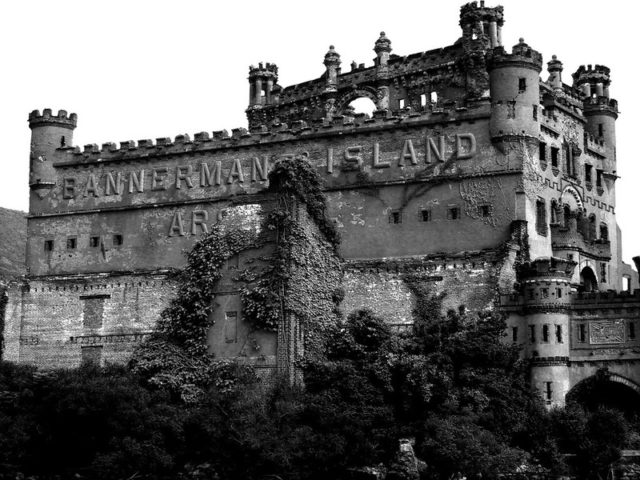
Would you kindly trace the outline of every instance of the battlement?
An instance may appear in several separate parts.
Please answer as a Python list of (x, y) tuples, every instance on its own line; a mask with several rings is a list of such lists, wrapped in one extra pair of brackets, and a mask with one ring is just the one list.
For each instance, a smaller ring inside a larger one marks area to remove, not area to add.
[[(618, 306), (624, 304), (640, 304), (640, 289), (636, 289), (633, 293), (629, 292), (618, 292), (614, 291), (598, 292), (571, 292), (567, 297), (568, 301), (562, 303), (558, 302), (555, 304), (560, 308), (565, 308), (569, 305), (574, 306), (609, 305)], [(530, 306), (537, 306), (526, 299), (523, 294), (515, 293), (513, 294), (501, 295), (499, 305), (504, 308)], [(545, 303), (544, 306), (554, 306)]]
[(37, 126), (42, 126), (53, 125), (71, 129), (74, 129), (77, 125), (77, 117), (76, 113), (71, 113), (69, 116), (66, 110), (59, 110), (57, 115), (53, 115), (51, 109), (46, 108), (41, 115), (38, 109), (33, 111), (29, 114), (28, 120), (30, 128), (33, 128)]
[(600, 81), (607, 84), (610, 82), (610, 70), (608, 67), (601, 65), (595, 65), (595, 67), (591, 65), (586, 66), (582, 64), (572, 76), (574, 80), (574, 84), (578, 86), (586, 82)]
[(488, 69), (490, 70), (507, 66), (517, 66), (532, 69), (537, 72), (541, 72), (543, 62), (542, 55), (525, 43), (523, 38), (519, 38), (519, 43), (512, 47), (512, 52), (510, 55), (501, 45), (488, 52), (487, 59)]
[(249, 74), (250, 78), (259, 76), (262, 77), (273, 77), (277, 79), (278, 73), (278, 68), (276, 64), (267, 62), (265, 65), (261, 61), (256, 68), (253, 64), (249, 68)]
[(478, 118), (489, 116), (488, 104), (484, 110), (481, 105), (471, 109), (450, 107), (427, 112), (416, 112), (406, 109), (394, 115), (386, 111), (375, 111), (372, 117), (365, 114), (337, 115), (329, 119), (323, 118), (309, 123), (301, 120), (289, 124), (282, 122), (264, 125), (250, 133), (246, 128), (233, 128), (230, 133), (226, 130), (211, 132), (199, 132), (191, 136), (187, 134), (177, 135), (173, 140), (167, 136), (153, 139), (128, 140), (117, 142), (107, 142), (100, 144), (87, 144), (83, 147), (77, 146), (68, 152), (68, 161), (73, 163), (82, 162), (100, 162), (132, 158), (145, 159), (160, 155), (171, 155), (208, 150), (254, 146), (265, 143), (298, 139), (313, 135), (340, 135), (344, 133), (368, 132), (372, 130), (397, 128), (399, 124), (408, 126), (417, 124), (473, 121)]
[(552, 277), (559, 277), (566, 280), (570, 279), (577, 264), (574, 261), (562, 258), (552, 257), (541, 257), (532, 261), (522, 264), (519, 269), (519, 275), (523, 281), (534, 279)]
[(498, 23), (498, 25), (502, 26), (504, 22), (504, 10), (502, 6), (490, 7), (485, 7), (485, 1), (481, 0), (479, 6), (477, 1), (470, 2), (460, 7), (460, 26), (463, 27), (468, 24), (480, 22), (480, 21), (487, 22), (494, 21)]

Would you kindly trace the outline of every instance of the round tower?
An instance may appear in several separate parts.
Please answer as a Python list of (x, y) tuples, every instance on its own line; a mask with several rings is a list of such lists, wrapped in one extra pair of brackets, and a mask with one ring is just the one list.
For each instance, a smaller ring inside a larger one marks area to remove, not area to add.
[(278, 68), (275, 64), (269, 63), (264, 64), (261, 62), (258, 67), (250, 66), (249, 70), (250, 96), (249, 103), (250, 107), (254, 106), (271, 105), (273, 102), (273, 91), (278, 79)]
[(540, 258), (522, 265), (518, 271), (522, 289), (524, 310), (523, 325), (527, 337), (525, 354), (531, 361), (531, 386), (539, 391), (549, 407), (564, 405), (565, 397), (570, 388), (569, 365), (570, 343), (570, 330), (569, 311), (571, 307), (570, 282), (576, 263), (569, 260), (552, 257), (550, 258)]
[(538, 117), (539, 101), (539, 75), (542, 69), (542, 55), (530, 47), (521, 38), (518, 44), (513, 47), (511, 54), (506, 53), (503, 47), (495, 48), (487, 54), (487, 65), (490, 77), (491, 114), (490, 121), (490, 134), (493, 142), (498, 142), (517, 138), (533, 142), (537, 145), (540, 129)]
[(586, 130), (591, 135), (599, 140), (603, 140), (607, 158), (605, 164), (605, 171), (611, 173), (616, 172), (615, 144), (616, 146), (615, 123), (618, 116), (618, 106), (617, 101), (609, 97), (610, 75), (610, 68), (601, 65), (587, 66), (581, 65), (573, 75), (573, 85), (584, 94), (583, 107), (583, 113), (587, 120)]
[(44, 109), (42, 115), (37, 109), (31, 112), (28, 119), (31, 132), (30, 171), (29, 183), (32, 192), (51, 189), (55, 184), (55, 173), (53, 165), (57, 153), (60, 149), (71, 148), (73, 144), (73, 132), (77, 124), (77, 115), (73, 113), (69, 115), (65, 110), (59, 110), (57, 115), (53, 115), (51, 109)]

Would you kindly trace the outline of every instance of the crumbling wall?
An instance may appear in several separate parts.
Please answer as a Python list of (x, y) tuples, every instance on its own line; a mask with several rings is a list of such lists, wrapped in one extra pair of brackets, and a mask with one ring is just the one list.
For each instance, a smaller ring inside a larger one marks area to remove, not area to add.
[(30, 363), (42, 368), (79, 366), (84, 356), (105, 362), (122, 363), (127, 361), (136, 344), (152, 331), (159, 314), (173, 294), (174, 285), (167, 273), (91, 276), (72, 276), (63, 278), (27, 280), (21, 285), (17, 284), (10, 289), (7, 315), (6, 350), (3, 359), (24, 363)]

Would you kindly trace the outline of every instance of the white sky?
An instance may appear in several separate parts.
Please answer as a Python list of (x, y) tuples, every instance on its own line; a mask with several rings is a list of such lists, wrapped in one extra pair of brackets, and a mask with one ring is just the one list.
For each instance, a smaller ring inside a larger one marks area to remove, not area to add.
[[(76, 145), (134, 140), (247, 126), (244, 111), (248, 102), (248, 66), (265, 60), (279, 65), (279, 83), (285, 86), (319, 77), (324, 69), (322, 62), (329, 45), (334, 44), (347, 71), (352, 60), (372, 65), (374, 43), (382, 29), (392, 41), (393, 53), (404, 55), (450, 45), (460, 36), (458, 0), (285, 1), (120, 0), (101, 1), (73, 0), (7, 1), (0, 19), (0, 105), (4, 112), (0, 117), (0, 131), (3, 156), (0, 166), (0, 207), (28, 210), (29, 111), (48, 107), (78, 113), (79, 121), (73, 138)], [(622, 177), (617, 184), (617, 219), (623, 231), (623, 255), (627, 262), (640, 253), (640, 230), (638, 197), (640, 166), (633, 146), (637, 132), (631, 127), (640, 112), (639, 73), (637, 63), (637, 6), (626, 0), (535, 0), (486, 0), (489, 7), (500, 3), (506, 7), (502, 41), (508, 49), (521, 38), (543, 54), (545, 65), (555, 53), (564, 64), (563, 81), (571, 84), (571, 74), (581, 64), (606, 64), (612, 71), (611, 95), (618, 100), (621, 114), (617, 124), (618, 175)]]

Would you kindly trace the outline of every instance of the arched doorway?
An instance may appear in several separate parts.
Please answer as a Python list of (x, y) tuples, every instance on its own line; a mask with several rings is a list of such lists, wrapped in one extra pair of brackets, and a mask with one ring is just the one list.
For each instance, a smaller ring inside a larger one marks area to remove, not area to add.
[(584, 292), (593, 292), (598, 290), (598, 283), (597, 278), (593, 270), (589, 266), (588, 265), (581, 270), (580, 275), (580, 286), (579, 291)]
[(576, 384), (566, 395), (566, 404), (575, 403), (580, 405), (588, 411), (596, 411), (603, 407), (617, 410), (623, 412), (628, 419), (640, 415), (640, 387), (634, 382), (620, 375), (612, 373), (605, 369), (600, 369), (594, 375)]

